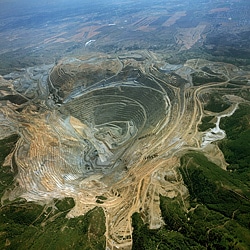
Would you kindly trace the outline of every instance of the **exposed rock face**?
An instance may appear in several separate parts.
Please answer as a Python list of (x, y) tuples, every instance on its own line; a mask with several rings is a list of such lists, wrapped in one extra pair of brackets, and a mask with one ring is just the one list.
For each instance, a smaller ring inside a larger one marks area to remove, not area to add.
[[(214, 87), (227, 85), (230, 78), (243, 73), (234, 68), (223, 73), (226, 82), (210, 83), (196, 87), (192, 86), (192, 74), (206, 65), (216, 71), (220, 67), (230, 69), (231, 66), (213, 64), (206, 61), (190, 60), (186, 64), (171, 68), (171, 72), (165, 72), (156, 65), (162, 65), (160, 56), (146, 52), (117, 56), (97, 55), (62, 60), (55, 65), (32, 68), (5, 76), (1, 79), (1, 132), (8, 134), (19, 133), (20, 138), (13, 153), (12, 161), (19, 170), (15, 180), (18, 184), (12, 192), (6, 194), (7, 198), (23, 197), (30, 201), (48, 202), (55, 198), (73, 197), (76, 204), (73, 210), (69, 212), (68, 217), (78, 216), (97, 206), (103, 207), (106, 215), (106, 227), (107, 247), (131, 249), (132, 239), (131, 215), (137, 211), (141, 212), (145, 221), (153, 228), (158, 228), (163, 224), (159, 207), (159, 194), (173, 198), (179, 193), (185, 198), (187, 191), (182, 183), (182, 179), (176, 170), (179, 164), (177, 156), (180, 151), (190, 148), (200, 149), (202, 134), (196, 130), (203, 114), (201, 98), (205, 93), (210, 93)], [(238, 88), (223, 90), (228, 94), (235, 94)], [(102, 201), (97, 197), (106, 197)]]

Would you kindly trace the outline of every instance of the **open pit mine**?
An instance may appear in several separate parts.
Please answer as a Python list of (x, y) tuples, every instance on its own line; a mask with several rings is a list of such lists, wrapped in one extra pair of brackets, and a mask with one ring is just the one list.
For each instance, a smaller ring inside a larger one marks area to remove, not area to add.
[[(16, 71), (0, 78), (0, 131), (1, 139), (17, 133), (19, 138), (12, 153), (6, 159), (17, 172), (12, 190), (7, 190), (3, 199), (13, 200), (19, 197), (42, 204), (48, 204), (54, 199), (73, 198), (76, 206), (66, 215), (70, 218), (82, 215), (97, 206), (103, 208), (106, 218), (106, 249), (131, 249), (132, 243), (131, 215), (139, 211), (144, 221), (153, 229), (163, 226), (160, 208), (160, 195), (172, 198), (180, 194), (185, 202), (188, 192), (178, 171), (180, 155), (189, 150), (197, 150), (213, 156), (212, 160), (222, 167), (226, 164), (218, 147), (213, 142), (221, 139), (226, 135), (219, 127), (220, 117), (231, 115), (240, 103), (246, 101), (242, 95), (242, 88), (249, 92), (249, 73), (230, 64), (211, 62), (200, 59), (193, 59), (177, 65), (169, 64), (164, 60), (164, 56), (147, 51), (137, 51), (119, 55), (95, 54), (63, 59), (52, 65), (42, 65)], [(229, 107), (217, 113), (203, 109), (213, 93), (218, 93)], [(218, 119), (213, 128), (206, 131), (199, 131), (198, 126), (204, 116), (213, 116)]]

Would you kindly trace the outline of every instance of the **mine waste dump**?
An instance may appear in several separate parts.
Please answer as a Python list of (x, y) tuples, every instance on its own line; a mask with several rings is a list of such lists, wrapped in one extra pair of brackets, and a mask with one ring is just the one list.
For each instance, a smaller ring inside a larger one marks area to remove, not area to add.
[[(0, 78), (0, 119), (1, 139), (16, 134), (18, 138), (13, 151), (6, 159), (16, 173), (14, 186), (5, 192), (2, 201), (20, 198), (41, 204), (49, 204), (53, 199), (74, 198), (75, 206), (67, 214), (68, 218), (77, 217), (96, 207), (102, 207), (106, 218), (106, 240), (108, 249), (130, 249), (132, 244), (132, 232), (131, 217), (133, 213), (140, 212), (144, 221), (152, 229), (160, 228), (164, 224), (160, 208), (160, 196), (173, 198), (180, 194), (184, 201), (189, 194), (178, 168), (180, 164), (180, 156), (188, 150), (202, 151), (208, 156), (212, 154), (212, 161), (224, 169), (226, 164), (219, 148), (213, 143), (227, 135), (219, 127), (220, 117), (231, 116), (241, 103), (249, 102), (249, 73), (230, 64), (206, 61), (201, 59), (192, 59), (177, 65), (167, 63), (163, 55), (145, 51), (136, 51), (119, 55), (105, 54), (92, 54), (62, 59), (53, 64), (31, 67), (13, 72)], [(214, 124), (209, 128), (202, 131), (199, 127), (202, 119), (214, 116)], [(214, 108), (210, 101), (214, 98), (217, 104)]]

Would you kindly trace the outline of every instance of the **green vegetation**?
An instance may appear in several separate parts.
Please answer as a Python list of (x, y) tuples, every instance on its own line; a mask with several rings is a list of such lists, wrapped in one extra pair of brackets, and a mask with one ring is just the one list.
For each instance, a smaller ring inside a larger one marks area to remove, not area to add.
[(212, 71), (209, 67), (205, 66), (201, 68), (203, 72), (204, 71), (206, 73), (214, 75), (220, 75), (220, 74)]
[(216, 127), (215, 126), (214, 122), (212, 122), (212, 119), (215, 117), (211, 116), (203, 116), (201, 122), (203, 123), (199, 124), (198, 128), (200, 132), (201, 131), (203, 132), (209, 129), (210, 128)]
[(241, 96), (246, 100), (250, 101), (250, 90), (248, 89), (243, 89), (241, 92)]
[(213, 112), (221, 112), (225, 110), (229, 107), (230, 107), (230, 104), (226, 103), (222, 98), (222, 97), (219, 93), (215, 93), (210, 95), (210, 98), (207, 104), (204, 106), (205, 110), (207, 110)]
[[(85, 215), (70, 219), (66, 219), (65, 216), (74, 205), (73, 198), (66, 198), (62, 200), (54, 200), (54, 206), (43, 206), (20, 199), (1, 206), (0, 209), (0, 249), (18, 249), (22, 250), (31, 249), (59, 249), (81, 249), (85, 250), (94, 249), (98, 250), (105, 249), (105, 216), (102, 208), (96, 208), (92, 210)], [(11, 187), (14, 178), (14, 174), (9, 167), (2, 167), (3, 161), (12, 149), (17, 139), (17, 136), (12, 136), (0, 142), (0, 184), (1, 198), (6, 189)]]
[(147, 225), (143, 224), (143, 222), (139, 214), (135, 213), (132, 217), (132, 225), (134, 229), (133, 234), (133, 245), (132, 249), (137, 250), (137, 249), (150, 250), (157, 249), (161, 250), (182, 249), (206, 249), (200, 245), (193, 240), (186, 237), (180, 232), (176, 231), (170, 230), (164, 227), (158, 230), (149, 230)]
[(161, 206), (162, 216), (166, 224), (165, 226), (158, 230), (149, 230), (147, 226), (143, 224), (139, 214), (134, 214), (132, 218), (134, 230), (133, 235), (134, 242), (133, 249), (249, 249), (250, 245), (250, 202), (248, 193), (244, 188), (244, 183), (240, 179), (236, 179), (232, 173), (223, 170), (216, 165), (212, 163), (202, 154), (195, 152), (191, 152), (182, 157), (180, 170), (182, 174), (184, 181), (190, 192), (190, 198), (188, 210), (184, 209), (184, 205), (180, 196), (173, 199), (161, 197)]
[(102, 196), (96, 196), (97, 200), (96, 199), (96, 203), (103, 204), (106, 199), (107, 201), (107, 197), (100, 195)]
[(98, 199), (97, 198), (96, 203), (100, 204), (103, 204), (104, 202)]
[[(13, 135), (8, 138), (4, 139), (0, 141), (0, 166), (2, 166), (6, 156), (10, 153), (14, 146), (18, 138), (18, 136), (17, 135)], [(0, 176), (1, 180), (0, 189), (0, 196), (1, 198), (6, 188), (7, 187), (11, 185), (13, 181), (13, 172), (12, 172), (10, 167), (1, 167), (0, 170)]]
[(18, 136), (17, 135), (13, 135), (9, 137), (2, 140), (0, 140), (0, 160), (1, 166), (4, 161), (5, 157), (10, 153), (14, 146), (18, 138)]
[(225, 156), (226, 161), (230, 164), (228, 167), (229, 170), (237, 170), (239, 174), (245, 175), (246, 181), (250, 181), (250, 112), (249, 105), (240, 105), (240, 108), (230, 117), (226, 117), (222, 119), (220, 124), (221, 128), (225, 130), (228, 137), (219, 144), (219, 145)]
[(226, 78), (224, 76), (220, 75), (221, 76), (211, 75), (204, 72), (196, 72), (192, 74), (191, 73), (193, 83), (195, 87), (196, 86), (203, 85), (203, 84), (217, 82), (222, 82), (226, 81)]
[(210, 209), (218, 212), (229, 218), (233, 218), (241, 225), (250, 229), (250, 194), (248, 188), (245, 187), (245, 182), (233, 174), (235, 173), (228, 172), (220, 168), (216, 165), (208, 160), (204, 155), (195, 152), (187, 154), (181, 159), (182, 163), (181, 171), (184, 181), (188, 188), (190, 193), (190, 201), (196, 201), (199, 203), (205, 204)]
[[(56, 202), (55, 210), (43, 207), (30, 202), (17, 202), (1, 208), (0, 215), (1, 224), (0, 225), (0, 248), (3, 249), (80, 249), (105, 249), (105, 239), (104, 235), (105, 231), (105, 217), (101, 208), (96, 208), (88, 213), (84, 216), (80, 216), (72, 219), (66, 219), (65, 216), (74, 203), (72, 199), (68, 198), (62, 201)], [(68, 209), (62, 211), (63, 207)]]
[(229, 81), (229, 83), (231, 83), (237, 85), (247, 85), (248, 81), (248, 79), (246, 78), (241, 77), (243, 78), (234, 79)]
[(96, 196), (97, 199), (102, 200), (107, 200), (107, 197), (100, 195), (102, 196)]

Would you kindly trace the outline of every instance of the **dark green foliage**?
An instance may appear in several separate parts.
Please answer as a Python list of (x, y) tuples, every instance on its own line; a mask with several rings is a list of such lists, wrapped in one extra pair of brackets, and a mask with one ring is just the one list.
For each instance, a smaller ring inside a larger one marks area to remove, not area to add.
[(166, 224), (165, 226), (158, 230), (149, 230), (147, 226), (143, 224), (139, 214), (134, 214), (132, 218), (134, 230), (133, 235), (134, 244), (132, 249), (232, 249), (250, 249), (250, 200), (248, 194), (248, 189), (245, 188), (245, 182), (231, 173), (223, 170), (208, 160), (203, 154), (195, 152), (191, 152), (181, 157), (181, 166), (180, 170), (184, 181), (190, 192), (190, 206), (188, 210), (183, 208), (188, 204), (184, 206), (182, 198), (179, 196), (173, 199), (161, 197), (161, 205), (162, 216)]
[(215, 126), (215, 125), (212, 121), (212, 119), (215, 117), (211, 116), (204, 116), (201, 121), (203, 123), (199, 124), (198, 128), (200, 132), (201, 131), (205, 131), (209, 129), (210, 128), (216, 127)]
[(62, 200), (57, 200), (55, 201), (56, 205), (56, 207), (58, 210), (63, 212), (64, 211), (68, 211), (72, 208), (73, 208), (75, 204), (74, 205), (74, 200), (71, 198), (66, 198)]
[(218, 94), (212, 94), (210, 97), (210, 98), (209, 102), (203, 107), (207, 110), (213, 112), (221, 112), (227, 109), (230, 105), (231, 104), (227, 103), (223, 100), (221, 95), (217, 93)]
[[(80, 216), (76, 218), (70, 219), (65, 219), (66, 212), (62, 212), (57, 210), (50, 213), (43, 211), (43, 207), (32, 203), (28, 204), (26, 203), (20, 204), (16, 203), (15, 206), (10, 205), (1, 210), (0, 237), (0, 249), (82, 249), (105, 249), (105, 239), (104, 235), (105, 231), (105, 217), (102, 209), (98, 208), (91, 211), (84, 216)], [(6, 242), (11, 245), (7, 246)], [(20, 210), (23, 204), (23, 208)], [(66, 198), (66, 203), (68, 202)]]
[(100, 204), (103, 204), (104, 202), (98, 199), (97, 198), (96, 203)]
[[(187, 238), (191, 239), (196, 242), (201, 246), (199, 247), (205, 247), (209, 249), (231, 249), (227, 248), (231, 241), (234, 241), (230, 231), (225, 227), (224, 227), (230, 220), (220, 213), (208, 208), (204, 205), (194, 202), (192, 203), (193, 207), (190, 208), (189, 211), (184, 211), (183, 206), (179, 203), (180, 199), (179, 198), (172, 200), (168, 198), (162, 197), (161, 202), (162, 215), (166, 223), (166, 227), (170, 230), (177, 231), (180, 233)], [(236, 222), (235, 228), (241, 228)], [(178, 230), (176, 230), (176, 226), (179, 222)], [(240, 237), (237, 232), (235, 237)]]
[(205, 66), (201, 68), (203, 72), (204, 70), (204, 72), (209, 74), (212, 75), (210, 74), (215, 75), (220, 75), (220, 74), (212, 71), (209, 67)]
[(219, 212), (225, 216), (231, 218), (236, 214), (241, 214), (244, 219), (240, 219), (238, 216), (234, 217), (242, 226), (248, 227), (250, 221), (246, 220), (249, 216), (247, 211), (250, 211), (250, 201), (247, 193), (242, 192), (241, 187), (243, 187), (244, 183), (236, 179), (232, 174), (221, 169), (216, 165), (208, 161), (206, 157), (201, 154), (197, 153), (192, 153), (185, 155), (182, 159), (182, 163), (184, 167), (181, 168), (181, 172), (185, 183), (189, 189), (190, 195), (191, 200), (197, 200), (197, 202), (205, 204), (208, 208)]
[(133, 215), (133, 249), (212, 249), (247, 249), (250, 245), (250, 238), (248, 237), (249, 231), (241, 226), (233, 220), (229, 219), (218, 212), (209, 209), (204, 205), (196, 203), (193, 203), (193, 207), (190, 208), (189, 211), (185, 211), (180, 203), (180, 197), (176, 198), (173, 200), (165, 197), (161, 197), (161, 205), (162, 215), (166, 224), (167, 225), (158, 230), (150, 230), (142, 221), (139, 214), (137, 213)]
[(161, 200), (160, 206), (162, 214), (162, 216), (166, 224), (166, 229), (170, 230), (179, 231), (183, 230), (187, 222), (187, 217), (183, 209), (183, 203), (182, 205), (178, 199), (171, 200), (173, 199), (162, 197), (161, 198), (160, 202)]
[(0, 189), (0, 196), (1, 198), (7, 186), (8, 187), (13, 181), (13, 177), (14, 179), (13, 173), (10, 167), (2, 167), (2, 165), (6, 156), (12, 151), (15, 144), (18, 138), (18, 136), (17, 135), (13, 135), (8, 138), (4, 139), (0, 141), (0, 176), (1, 180)]
[(222, 129), (226, 130), (227, 138), (227, 139), (234, 140), (240, 137), (241, 134), (249, 131), (250, 129), (250, 122), (249, 124), (250, 118), (250, 106), (245, 104), (241, 104), (237, 110), (235, 111), (233, 115), (228, 117), (223, 117), (225, 118), (221, 119), (220, 126)]
[(133, 245), (132, 249), (136, 250), (140, 249), (145, 250), (151, 250), (156, 249), (163, 250), (180, 249), (178, 250), (187, 249), (206, 249), (200, 245), (193, 240), (184, 236), (182, 233), (174, 231), (170, 231), (165, 228), (162, 228), (158, 230), (152, 230), (148, 229), (148, 226), (144, 224), (139, 214), (135, 213), (132, 217), (132, 225), (134, 229), (133, 234)]
[(250, 90), (248, 89), (244, 89), (242, 90), (241, 91), (241, 96), (246, 100), (250, 101)]
[(18, 136), (17, 135), (13, 135), (0, 141), (0, 157), (1, 165), (7, 155), (9, 154), (16, 142), (18, 138)]
[(249, 170), (250, 166), (250, 130), (241, 134), (240, 138), (233, 140), (223, 141), (220, 145), (221, 150), (222, 150), (225, 155), (226, 161), (231, 165), (227, 168), (233, 170), (245, 171), (244, 170), (244, 169)]
[(96, 196), (97, 199), (102, 200), (107, 200), (107, 197), (100, 195), (102, 196)]
[(234, 79), (232, 80), (231, 80), (228, 82), (236, 85), (247, 85), (248, 81), (247, 79)]
[(208, 83), (219, 82), (217, 83), (226, 81), (226, 78), (224, 76), (220, 75), (221, 76), (211, 75), (204, 72), (196, 72), (192, 74), (191, 74), (194, 86), (197, 86), (202, 85)]
[(10, 206), (4, 206), (1, 208), (1, 212), (2, 222), (7, 223), (11, 221), (15, 224), (25, 225), (28, 226), (33, 223), (36, 219), (37, 218), (35, 213), (34, 212), (35, 209), (38, 213), (42, 213), (42, 207), (38, 205), (34, 205), (33, 203), (27, 202), (17, 202), (15, 203), (14, 203)]
[(248, 181), (250, 180), (250, 121), (250, 109), (249, 105), (240, 105), (240, 107), (232, 116), (223, 118), (220, 125), (222, 129), (226, 130), (227, 138), (222, 141), (219, 145), (225, 156), (226, 161), (230, 164), (228, 167), (229, 170), (235, 170), (239, 172), (237, 173), (242, 173), (242, 178), (244, 174)]

